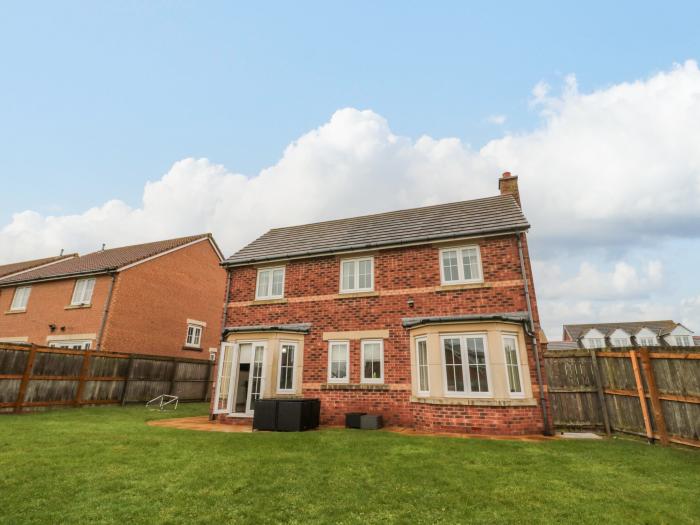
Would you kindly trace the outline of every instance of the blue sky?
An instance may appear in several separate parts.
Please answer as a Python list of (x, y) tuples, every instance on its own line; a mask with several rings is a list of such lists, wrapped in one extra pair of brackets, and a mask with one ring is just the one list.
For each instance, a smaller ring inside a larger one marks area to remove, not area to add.
[[(40, 216), (72, 217), (116, 199), (129, 208), (142, 208), (145, 183), (160, 181), (180, 159), (201, 158), (251, 179), (280, 162), (289, 144), (325, 124), (341, 107), (369, 110), (385, 119), (394, 135), (416, 141), (424, 134), (437, 140), (454, 137), (472, 152), (504, 137), (530, 136), (547, 125), (546, 114), (566, 102), (567, 75), (575, 74), (578, 93), (587, 94), (626, 83), (643, 82), (686, 61), (700, 59), (700, 3), (585, 2), (564, 6), (556, 2), (267, 2), (15, 2), (0, 6), (0, 178), (8, 196), (0, 210), (0, 231), (13, 225), (13, 215), (30, 209)], [(660, 233), (652, 242), (664, 242), (663, 281), (684, 282), (663, 298), (669, 306), (697, 297), (700, 313), (700, 289), (690, 277), (700, 252), (697, 239), (686, 217), (682, 224), (659, 218)], [(621, 261), (636, 268), (640, 280), (650, 253), (621, 246), (622, 234), (611, 241), (596, 239), (589, 254), (578, 251), (567, 242), (542, 241), (543, 265), (560, 268), (562, 282), (573, 278), (585, 261), (608, 273)], [(622, 297), (621, 301), (660, 301), (663, 284), (651, 289)], [(60, 243), (79, 247), (87, 229), (81, 227), (64, 234)], [(536, 98), (534, 87), (548, 83), (554, 102)], [(313, 220), (335, 214), (331, 209), (294, 217)], [(17, 254), (43, 256), (38, 241)], [(239, 240), (222, 243), (228, 251), (238, 248)], [(601, 315), (595, 311), (577, 311), (580, 318)], [(638, 231), (639, 243), (648, 248), (651, 241)], [(366, 204), (366, 211), (382, 208), (382, 203)], [(568, 259), (550, 257), (551, 252), (566, 253)], [(619, 227), (620, 221), (613, 217), (606, 227)], [(361, 202), (349, 211), (365, 211)], [(516, 168), (521, 156), (510, 155)], [(667, 254), (684, 253), (681, 261)]]

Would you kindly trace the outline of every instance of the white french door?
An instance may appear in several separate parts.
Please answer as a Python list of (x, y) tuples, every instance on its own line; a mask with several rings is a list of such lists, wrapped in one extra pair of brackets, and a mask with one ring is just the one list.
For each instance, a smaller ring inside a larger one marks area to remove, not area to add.
[(225, 413), (237, 415), (253, 415), (255, 402), (263, 395), (265, 381), (265, 366), (266, 342), (242, 342), (237, 344), (227, 343), (222, 344), (216, 392), (216, 398), (215, 413)]

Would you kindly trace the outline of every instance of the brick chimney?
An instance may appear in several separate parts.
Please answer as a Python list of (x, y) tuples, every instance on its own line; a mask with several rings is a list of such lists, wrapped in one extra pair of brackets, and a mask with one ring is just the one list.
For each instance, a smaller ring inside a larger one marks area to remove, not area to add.
[(504, 172), (499, 180), (499, 188), (501, 195), (511, 194), (515, 199), (518, 205), (521, 206), (518, 187), (517, 176), (513, 176), (510, 172)]

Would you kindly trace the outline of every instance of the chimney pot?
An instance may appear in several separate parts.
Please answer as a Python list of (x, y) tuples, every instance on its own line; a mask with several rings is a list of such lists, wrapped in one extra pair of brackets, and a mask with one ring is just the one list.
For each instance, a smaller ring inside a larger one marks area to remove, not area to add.
[(505, 172), (503, 172), (502, 177), (505, 178), (511, 177), (511, 172), (507, 171)]

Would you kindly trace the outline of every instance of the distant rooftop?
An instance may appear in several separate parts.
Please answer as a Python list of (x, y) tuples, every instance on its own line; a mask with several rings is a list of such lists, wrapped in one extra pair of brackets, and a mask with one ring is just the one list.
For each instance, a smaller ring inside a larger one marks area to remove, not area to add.
[(564, 338), (568, 334), (571, 340), (576, 341), (587, 333), (590, 329), (595, 329), (602, 333), (604, 336), (608, 336), (614, 332), (618, 328), (627, 332), (628, 334), (633, 335), (645, 328), (649, 329), (657, 335), (665, 335), (672, 331), (679, 324), (672, 320), (656, 320), (654, 321), (624, 322), (610, 323), (564, 324)]
[(69, 254), (18, 262), (8, 264), (4, 265), (0, 265), (0, 278), (22, 272), (45, 265), (54, 263), (66, 259), (75, 257), (78, 255), (74, 253), (73, 254)]
[(128, 246), (102, 250), (77, 257), (72, 257), (52, 265), (40, 267), (20, 274), (0, 279), (0, 286), (12, 285), (20, 283), (55, 279), (64, 277), (105, 273), (111, 272), (148, 258), (202, 239), (211, 238), (210, 234), (197, 235)]
[(272, 229), (227, 259), (224, 264), (234, 265), (304, 256), (322, 255), (340, 252), (479, 235), (523, 231), (529, 228), (529, 224), (512, 194), (396, 211), (296, 226)]

